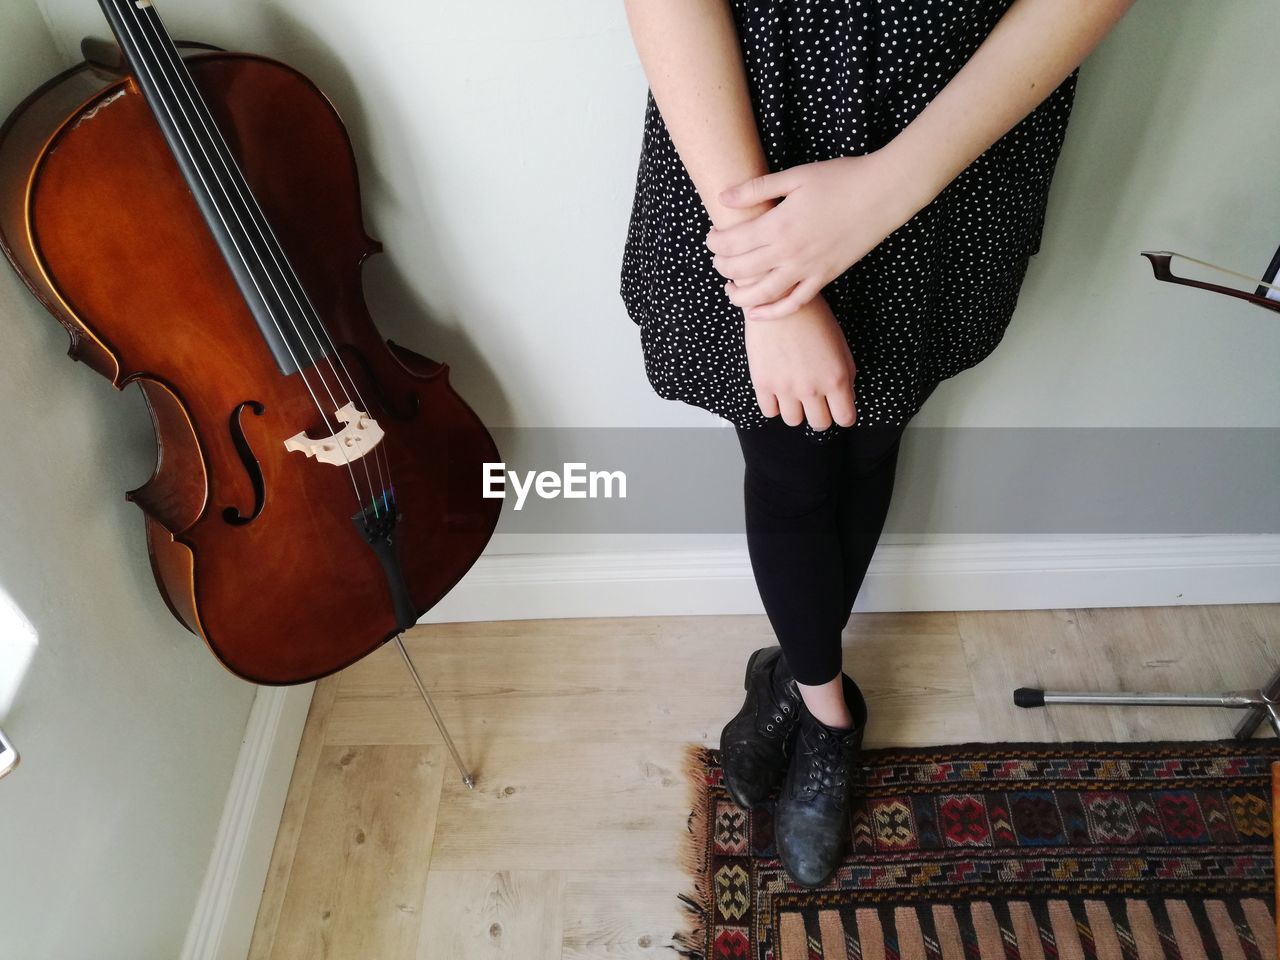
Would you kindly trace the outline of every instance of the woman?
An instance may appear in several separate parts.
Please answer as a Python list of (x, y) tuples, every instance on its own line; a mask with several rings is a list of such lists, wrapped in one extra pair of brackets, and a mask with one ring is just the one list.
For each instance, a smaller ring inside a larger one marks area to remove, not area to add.
[(840, 639), (888, 513), (901, 432), (939, 382), (979, 362), (997, 346), (1012, 315), (1029, 259), (1039, 249), (1046, 199), (1072, 105), (1079, 64), (1125, 12), (1132, 0), (701, 0), (625, 0), (631, 30), (649, 85), (643, 144), (621, 275), (621, 296), (640, 331), (647, 376), (658, 395), (705, 408), (734, 423), (745, 461), (746, 534), (753, 572), (779, 645), (756, 651), (747, 663), (745, 705), (722, 731), (720, 756), (728, 791), (743, 808), (763, 804), (782, 781), (774, 812), (776, 847), (788, 874), (805, 887), (823, 884), (838, 864), (848, 839), (851, 773), (868, 715), (859, 687), (842, 670)]

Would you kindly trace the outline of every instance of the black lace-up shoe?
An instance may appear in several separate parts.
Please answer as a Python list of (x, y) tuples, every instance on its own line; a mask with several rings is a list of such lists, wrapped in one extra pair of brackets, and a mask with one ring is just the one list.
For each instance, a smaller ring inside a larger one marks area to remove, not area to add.
[(780, 645), (758, 649), (752, 654), (748, 662), (744, 684), (747, 694), (741, 710), (723, 729), (720, 740), (720, 760), (726, 787), (736, 803), (747, 810), (765, 803), (785, 773), (801, 702), (799, 691), (782, 654)]
[(774, 814), (775, 841), (779, 856), (788, 875), (798, 884), (808, 887), (820, 886), (829, 878), (841, 861), (849, 839), (852, 781), (867, 720), (867, 707), (861, 692), (851, 678), (842, 673), (845, 698), (854, 720), (852, 729), (831, 728), (817, 720), (802, 703), (794, 748)]

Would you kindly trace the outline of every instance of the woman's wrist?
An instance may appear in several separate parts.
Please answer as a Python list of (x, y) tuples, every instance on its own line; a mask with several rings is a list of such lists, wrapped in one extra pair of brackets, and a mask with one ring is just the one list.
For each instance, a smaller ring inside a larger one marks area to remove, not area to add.
[(950, 181), (943, 179), (944, 172), (937, 163), (931, 162), (927, 151), (922, 150), (908, 137), (905, 141), (901, 133), (876, 152), (881, 155), (893, 185), (892, 196), (899, 202), (898, 225), (904, 224), (930, 203)]
[(778, 199), (768, 199), (749, 207), (728, 207), (718, 201), (719, 191), (712, 198), (702, 197), (703, 203), (714, 228), (720, 230), (725, 230), (738, 224), (750, 221), (769, 211), (779, 203)]
[(778, 318), (758, 318), (750, 316), (748, 310), (744, 309), (743, 314), (745, 326), (754, 326), (772, 324), (785, 324), (789, 321), (808, 319), (825, 316), (830, 317), (834, 323), (833, 316), (823, 294), (820, 292), (791, 312)]

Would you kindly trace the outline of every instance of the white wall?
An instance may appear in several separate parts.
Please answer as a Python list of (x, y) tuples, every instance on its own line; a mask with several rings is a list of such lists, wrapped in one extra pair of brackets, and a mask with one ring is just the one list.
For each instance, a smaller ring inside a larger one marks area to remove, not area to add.
[[(406, 0), (354, 4), (345, 0), (166, 0), (160, 5), (173, 34), (280, 57), (312, 75), (335, 101), (352, 129), (361, 169), (369, 228), (388, 248), (368, 266), (368, 295), (384, 331), (452, 364), (454, 384), (489, 424), (505, 426), (713, 426), (723, 422), (691, 407), (657, 399), (645, 381), (636, 330), (623, 311), (616, 286), (639, 149), (645, 85), (619, 2), (545, 0), (480, 5)], [(914, 423), (921, 426), (1273, 426), (1280, 422), (1280, 339), (1273, 314), (1221, 297), (1155, 281), (1140, 248), (1169, 248), (1260, 274), (1277, 242), (1280, 196), (1271, 188), (1280, 130), (1268, 122), (1274, 86), (1266, 0), (1216, 4), (1170, 0), (1136, 4), (1085, 65), (1052, 197), (1042, 251), (1032, 263), (1013, 326), (992, 358), (942, 385)], [(40, 0), (67, 52), (84, 33), (104, 31), (91, 0)], [(581, 544), (532, 535), (497, 538), (489, 553), (576, 548)], [(658, 546), (686, 543), (678, 536), (630, 540)], [(592, 545), (605, 550), (617, 543), (604, 536)]]
[[(918, 422), (923, 425), (1262, 427), (1280, 426), (1280, 342), (1276, 314), (1228, 297), (1155, 281), (1141, 249), (1174, 250), (1260, 277), (1280, 241), (1280, 199), (1273, 187), (1280, 129), (1265, 120), (1277, 80), (1272, 46), (1258, 25), (1274, 11), (1266, 0), (1219, 4), (1138, 1), (1082, 67), (1077, 98), (1051, 194), (1043, 248), (1032, 263), (1014, 322), (999, 349), (982, 365), (939, 387)], [(1175, 260), (1175, 272), (1232, 286), (1238, 281)]]
[[(619, 1), (577, 0), (467, 4), (402, 0), (355, 4), (342, 0), (165, 0), (160, 7), (173, 34), (283, 58), (315, 77), (342, 110), (356, 138), (370, 228), (387, 243), (387, 254), (371, 264), (371, 295), (382, 323), (447, 358), (464, 393), (492, 423), (565, 426), (703, 424), (707, 415), (652, 397), (643, 377), (635, 335), (615, 290), (638, 153), (645, 86)], [(940, 387), (918, 423), (990, 425), (1271, 425), (1280, 422), (1280, 379), (1272, 375), (1279, 350), (1273, 316), (1257, 308), (1154, 281), (1139, 248), (1169, 248), (1259, 273), (1276, 247), (1280, 200), (1272, 184), (1280, 130), (1268, 121), (1275, 80), (1266, 0), (1216, 4), (1169, 0), (1136, 4), (1084, 66), (1049, 212), (1043, 251), (1034, 261), (1009, 338), (983, 366)], [(68, 51), (83, 33), (103, 31), (96, 4), (87, 0), (40, 0)]]
[[(0, 374), (0, 564), (0, 651), (25, 643), (17, 610), (36, 633), (37, 645), (23, 675), (0, 678), (15, 690), (7, 714), (0, 702), (0, 723), (24, 757), (17, 770), (0, 782), (0, 956), (33, 960), (169, 960), (178, 956), (207, 863), (255, 688), (231, 677), (168, 613), (153, 584), (146, 554), (141, 513), (122, 496), (149, 476), (155, 455), (150, 424), (137, 390), (119, 394), (93, 372), (66, 359), (67, 336), (6, 267), (0, 270), (0, 309), (6, 337)], [(0, 3), (0, 112), (7, 114), (29, 91), (66, 65), (33, 3)]]

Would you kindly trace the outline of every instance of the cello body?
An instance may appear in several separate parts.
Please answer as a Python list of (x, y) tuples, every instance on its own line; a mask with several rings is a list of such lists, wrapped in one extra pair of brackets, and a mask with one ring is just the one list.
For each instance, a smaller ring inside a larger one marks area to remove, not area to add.
[[(361, 264), (381, 247), (365, 231), (353, 152), (344, 126), (330, 101), (302, 73), (266, 57), (183, 46), (182, 59), (325, 329), (334, 354), (286, 373), (272, 353), (133, 75), (85, 62), (53, 79), (21, 104), (0, 132), (0, 245), (31, 291), (70, 334), (70, 353), (121, 389), (136, 381), (147, 400), (159, 448), (154, 474), (128, 497), (143, 510), (151, 563), (159, 588), (173, 614), (235, 675), (260, 684), (300, 683), (330, 674), (374, 650), (432, 607), (473, 565), (496, 526), (501, 501), (481, 496), (481, 463), (500, 459), (490, 434), (448, 382), (448, 367), (381, 338), (362, 297)], [(335, 434), (338, 401), (316, 403), (316, 369), (337, 360), (381, 440), (374, 453), (340, 465), (320, 459)]]

